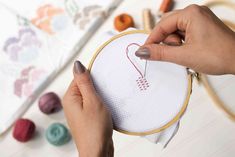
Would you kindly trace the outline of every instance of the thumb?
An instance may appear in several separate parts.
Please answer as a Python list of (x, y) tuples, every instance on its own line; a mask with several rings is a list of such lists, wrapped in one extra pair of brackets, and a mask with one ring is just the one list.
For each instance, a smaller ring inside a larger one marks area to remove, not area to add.
[(186, 46), (182, 45), (183, 46), (172, 46), (160, 44), (147, 44), (149, 45), (145, 45), (139, 48), (135, 53), (136, 56), (141, 58), (144, 59), (152, 60), (165, 61), (174, 63), (186, 66), (187, 58), (188, 56), (189, 58), (189, 53), (185, 52), (187, 51)]
[(88, 71), (80, 61), (75, 61), (73, 70), (74, 76), (74, 80), (78, 88), (83, 99), (83, 100), (90, 99), (96, 96), (96, 92), (91, 79), (90, 75)]

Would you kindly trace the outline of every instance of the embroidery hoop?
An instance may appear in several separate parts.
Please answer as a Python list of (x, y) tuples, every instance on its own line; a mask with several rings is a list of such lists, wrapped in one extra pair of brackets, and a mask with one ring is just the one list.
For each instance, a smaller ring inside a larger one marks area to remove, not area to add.
[[(221, 111), (225, 113), (227, 117), (231, 119), (233, 121), (235, 121), (235, 113), (232, 112), (227, 106), (224, 101), (220, 99), (219, 94), (220, 93), (216, 93), (213, 88), (213, 85), (209, 80), (208, 76), (204, 74), (201, 74), (199, 80), (200, 78), (200, 82), (202, 82), (202, 83), (210, 97), (211, 97), (215, 104)], [(222, 6), (230, 8), (234, 10), (235, 12), (235, 3), (229, 1), (213, 0), (208, 2), (204, 5), (210, 8), (216, 6)], [(235, 30), (235, 24), (234, 22), (222, 19), (223, 22), (232, 29)]]
[[(187, 77), (188, 85), (187, 89), (187, 93), (185, 99), (181, 108), (177, 115), (171, 120), (162, 126), (158, 128), (149, 131), (141, 132), (133, 132), (121, 129), (114, 126), (114, 129), (119, 132), (126, 134), (131, 135), (141, 136), (148, 135), (160, 132), (168, 128), (175, 123), (180, 120), (186, 109), (189, 101), (192, 89), (192, 76), (193, 76), (191, 72), (187, 71), (188, 72)], [(130, 34), (141, 33), (145, 34), (149, 34), (149, 32), (144, 30), (134, 30), (130, 31), (124, 32), (113, 37), (102, 45), (95, 53), (90, 62), (88, 69), (90, 71), (92, 70), (93, 64), (97, 57), (100, 53), (104, 47), (105, 47), (114, 40), (126, 35)]]
[[(204, 4), (206, 6), (210, 8), (217, 6), (222, 6), (233, 9), (235, 12), (235, 3), (231, 2), (232, 1), (220, 0), (212, 0), (214, 1), (209, 1)], [(227, 20), (221, 19), (224, 23), (232, 29), (235, 30), (235, 23), (231, 21)]]

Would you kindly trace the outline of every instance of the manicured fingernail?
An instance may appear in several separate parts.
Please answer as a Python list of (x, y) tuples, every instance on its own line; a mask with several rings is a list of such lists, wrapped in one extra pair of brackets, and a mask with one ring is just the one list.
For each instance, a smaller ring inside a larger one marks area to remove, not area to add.
[(74, 72), (78, 74), (84, 73), (85, 72), (85, 68), (81, 62), (79, 61), (75, 61), (74, 66)]
[(150, 57), (150, 53), (149, 49), (144, 47), (145, 48), (139, 48), (135, 53), (136, 56), (141, 58), (148, 59)]

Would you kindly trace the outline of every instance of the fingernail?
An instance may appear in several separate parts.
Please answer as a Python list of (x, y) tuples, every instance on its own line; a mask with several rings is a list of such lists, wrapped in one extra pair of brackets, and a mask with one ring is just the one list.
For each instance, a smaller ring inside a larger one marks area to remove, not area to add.
[(138, 57), (147, 59), (150, 58), (150, 53), (149, 49), (144, 47), (145, 48), (139, 48), (135, 53), (136, 56)]
[(81, 62), (79, 61), (75, 61), (74, 66), (74, 72), (78, 74), (84, 73), (85, 72), (85, 68)]

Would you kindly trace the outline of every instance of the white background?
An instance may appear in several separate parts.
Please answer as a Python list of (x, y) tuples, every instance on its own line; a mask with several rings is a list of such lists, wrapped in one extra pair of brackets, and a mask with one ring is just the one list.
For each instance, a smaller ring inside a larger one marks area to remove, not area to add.
[[(113, 137), (115, 146), (115, 157), (144, 157), (142, 156), (151, 157), (189, 157), (231, 157), (235, 156), (235, 123), (226, 118), (226, 116), (217, 108), (209, 97), (204, 88), (198, 85), (196, 80), (193, 85), (193, 91), (187, 111), (181, 121), (181, 125), (178, 133), (166, 149), (163, 150), (160, 145), (156, 145), (151, 143), (145, 139), (138, 137), (128, 136), (115, 132)], [(77, 156), (77, 151), (72, 141), (66, 145), (61, 147), (56, 147), (49, 145), (45, 139), (44, 134), (45, 129), (53, 122), (59, 121), (65, 123), (62, 112), (51, 116), (45, 116), (38, 110), (37, 101), (36, 101), (24, 116), (33, 120), (37, 126), (37, 134), (33, 140), (25, 144), (16, 142), (12, 137), (12, 130), (10, 129), (4, 136), (0, 137), (0, 157), (40, 157), (44, 156), (53, 157), (72, 157)], [(112, 15), (108, 19), (104, 24), (91, 39), (75, 59), (79, 59), (87, 66), (93, 53), (100, 43), (99, 40), (101, 35), (112, 28), (113, 19), (118, 13), (126, 12), (132, 15), (135, 20), (137, 28), (142, 28), (142, 17), (141, 10), (144, 8), (150, 8), (156, 12), (161, 0), (125, 0)], [(72, 71), (73, 61), (66, 68), (53, 82), (44, 92), (50, 91), (54, 91), (62, 97), (68, 85), (72, 79)], [(191, 3), (203, 4), (205, 2), (201, 0), (194, 1), (190, 0), (177, 0), (175, 7), (180, 8), (184, 7)], [(232, 82), (224, 82), (224, 86), (228, 85)]]

